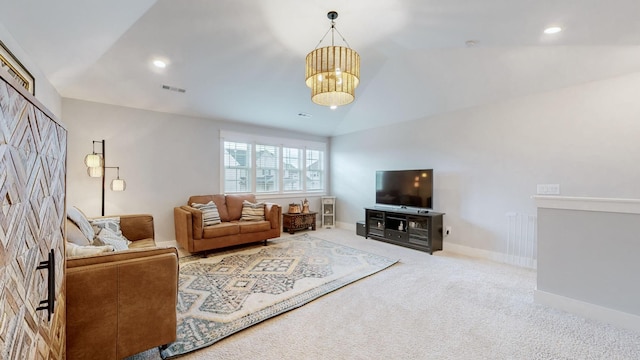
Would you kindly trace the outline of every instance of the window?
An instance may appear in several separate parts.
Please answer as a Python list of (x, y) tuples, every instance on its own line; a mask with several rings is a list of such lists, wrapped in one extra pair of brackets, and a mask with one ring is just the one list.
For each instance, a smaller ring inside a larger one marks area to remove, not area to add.
[(225, 132), (221, 132), (221, 141), (223, 149), (222, 192), (226, 193), (287, 194), (314, 192), (321, 192), (325, 191), (326, 176), (325, 151), (326, 144), (322, 143), (296, 140), (278, 139)]
[(302, 149), (284, 147), (283, 150), (283, 191), (303, 191), (302, 180), (302, 175), (303, 171), (302, 166)]
[(224, 141), (224, 187), (227, 192), (250, 192), (252, 188), (251, 177), (250, 179), (251, 171), (251, 144), (231, 142)]
[(277, 146), (260, 145), (256, 145), (256, 192), (274, 192), (278, 190), (279, 178), (278, 163), (279, 165), (278, 156), (279, 152)]
[(316, 150), (306, 150), (306, 175), (307, 190), (320, 190), (324, 189), (324, 171), (323, 152)]

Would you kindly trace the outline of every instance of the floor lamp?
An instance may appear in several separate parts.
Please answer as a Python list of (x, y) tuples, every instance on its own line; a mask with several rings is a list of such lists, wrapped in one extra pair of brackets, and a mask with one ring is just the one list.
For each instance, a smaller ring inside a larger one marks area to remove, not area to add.
[[(106, 155), (105, 154), (105, 140), (97, 141), (94, 140), (92, 145), (93, 149), (91, 154), (86, 155), (84, 161), (87, 168), (87, 172), (90, 177), (101, 177), (102, 181), (101, 208), (101, 216), (105, 216), (105, 173), (106, 169), (117, 169), (117, 178), (112, 180), (110, 187), (112, 191), (124, 191), (126, 188), (126, 184), (124, 180), (119, 178), (119, 167), (107, 166), (105, 164)], [(101, 144), (101, 152), (96, 151), (96, 144)]]

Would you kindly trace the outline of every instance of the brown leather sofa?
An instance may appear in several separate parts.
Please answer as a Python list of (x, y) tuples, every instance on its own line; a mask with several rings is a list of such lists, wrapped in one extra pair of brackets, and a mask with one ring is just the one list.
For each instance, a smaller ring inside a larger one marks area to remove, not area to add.
[[(152, 215), (121, 215), (120, 225), (124, 236), (133, 242), (129, 245), (130, 250), (67, 258), (66, 263), (66, 296), (67, 318), (66, 328), (67, 342), (66, 351), (67, 359), (119, 359), (136, 354), (151, 348), (175, 342), (177, 321), (176, 312), (178, 285), (178, 254), (175, 248), (155, 248), (153, 219)], [(67, 242), (80, 230), (69, 220), (67, 226)]]
[[(281, 208), (278, 204), (266, 203), (265, 208), (265, 221), (241, 221), (243, 201), (246, 200), (252, 203), (256, 203), (255, 194), (237, 194), (229, 195), (217, 194), (210, 195), (191, 196), (186, 205), (174, 208), (175, 233), (177, 242), (186, 250), (191, 253), (222, 248), (237, 245), (263, 241), (279, 237), (281, 233)], [(203, 227), (202, 211), (190, 206), (194, 203), (205, 204), (212, 200), (218, 209), (222, 223)]]

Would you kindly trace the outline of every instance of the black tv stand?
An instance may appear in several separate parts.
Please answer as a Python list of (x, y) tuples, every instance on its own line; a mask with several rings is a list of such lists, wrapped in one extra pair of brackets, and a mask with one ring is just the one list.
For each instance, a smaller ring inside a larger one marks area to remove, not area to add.
[(370, 238), (427, 252), (431, 254), (435, 251), (442, 250), (443, 238), (443, 219), (444, 213), (439, 213), (428, 210), (409, 210), (404, 208), (396, 209), (373, 207), (365, 208), (365, 238)]

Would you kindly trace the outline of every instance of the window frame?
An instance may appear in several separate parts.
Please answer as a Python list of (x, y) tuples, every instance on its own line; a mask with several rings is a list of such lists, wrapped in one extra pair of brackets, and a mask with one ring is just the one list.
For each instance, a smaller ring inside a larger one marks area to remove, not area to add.
[[(224, 160), (225, 154), (225, 142), (243, 143), (248, 144), (251, 151), (250, 155), (251, 161), (249, 171), (251, 182), (247, 192), (232, 192), (236, 194), (252, 193), (261, 198), (276, 197), (299, 197), (303, 195), (316, 196), (321, 196), (327, 194), (328, 168), (327, 142), (323, 142), (284, 138), (279, 138), (224, 131), (220, 131), (220, 147), (221, 151), (220, 174), (220, 193), (230, 193), (225, 188), (225, 175), (226, 169)], [(277, 158), (278, 183), (276, 184), (277, 190), (265, 192), (257, 192), (257, 163), (256, 150), (259, 145), (268, 146), (275, 146), (278, 153)], [(284, 174), (285, 173), (283, 151), (284, 147), (301, 150), (301, 164), (300, 173), (302, 190), (284, 190)], [(307, 167), (307, 151), (317, 151), (321, 152), (321, 163), (322, 167), (321, 172), (321, 189), (308, 190)]]

